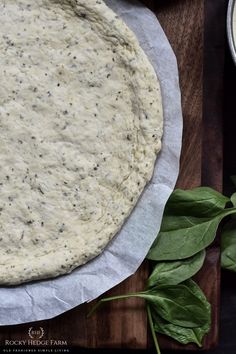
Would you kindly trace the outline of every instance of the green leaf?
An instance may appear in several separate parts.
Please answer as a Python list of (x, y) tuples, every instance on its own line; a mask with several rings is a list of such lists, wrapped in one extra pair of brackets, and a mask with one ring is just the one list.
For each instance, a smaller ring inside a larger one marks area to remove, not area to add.
[(158, 287), (165, 285), (176, 285), (190, 278), (200, 270), (203, 264), (205, 257), (205, 250), (203, 250), (198, 253), (192, 257), (185, 259), (181, 261), (170, 261), (157, 263), (155, 267), (148, 280), (147, 285), (149, 287), (157, 286)]
[(144, 298), (150, 305), (151, 309), (167, 321), (168, 321), (179, 326), (187, 327), (191, 328), (203, 326), (208, 320), (208, 315), (205, 310), (205, 302), (201, 299), (194, 292), (188, 284), (189, 283), (183, 283), (178, 285), (172, 286), (166, 286), (161, 288), (155, 287), (148, 290), (147, 292), (143, 292), (140, 297)]
[[(176, 325), (163, 319), (155, 311), (153, 314), (154, 328), (156, 332), (164, 334), (174, 339), (183, 344), (196, 343), (200, 348), (202, 341), (203, 337), (209, 332), (211, 323), (211, 307), (202, 291), (196, 283), (191, 280), (189, 280), (184, 283), (198, 298), (202, 303), (202, 305), (207, 315), (205, 323), (200, 327), (192, 328), (188, 328), (181, 326)], [(195, 316), (198, 316), (198, 313), (196, 311)]]
[(236, 193), (234, 193), (231, 197), (230, 199), (234, 207), (236, 207)]
[(211, 189), (202, 187), (189, 191), (176, 190), (172, 194), (166, 205), (160, 232), (153, 244), (147, 256), (148, 259), (159, 261), (176, 260), (184, 259), (192, 256), (205, 248), (213, 242), (219, 224), (224, 217), (231, 214), (236, 213), (236, 208), (224, 209), (226, 204), (230, 199)]
[(202, 341), (202, 337), (207, 333), (208, 333), (211, 327), (211, 306), (202, 290), (201, 289), (192, 279), (190, 279), (185, 282), (186, 286), (188, 286), (198, 299), (201, 300), (204, 307), (207, 319), (204, 325), (200, 328), (196, 328), (195, 333), (197, 333), (199, 337)]
[(186, 217), (188, 216), (177, 217), (173, 215), (172, 217), (164, 217), (163, 220), (161, 230), (158, 236), (148, 254), (147, 258), (151, 260), (161, 261), (172, 260), (181, 260), (190, 257), (204, 249), (212, 243), (215, 237), (219, 225), (224, 217), (231, 214), (229, 211), (225, 211), (216, 216), (213, 219), (209, 218)]
[(206, 327), (206, 325), (201, 327), (193, 328), (189, 328), (178, 326), (166, 321), (159, 316), (156, 315), (154, 318), (155, 319), (154, 330), (159, 333), (166, 335), (181, 343), (182, 344), (195, 343), (200, 347), (201, 347), (201, 343), (203, 336), (209, 331)]
[(160, 288), (154, 287), (143, 292), (133, 293), (105, 298), (102, 299), (93, 307), (88, 316), (92, 315), (102, 303), (134, 297), (145, 299), (150, 306), (151, 310), (156, 313), (164, 319), (176, 325), (191, 328), (203, 326), (208, 320), (208, 315), (205, 302), (204, 295), (199, 296), (195, 289), (190, 285), (192, 284), (188, 281), (181, 284), (170, 286), (164, 286)]
[(232, 219), (231, 221), (226, 224), (222, 232), (221, 239), (221, 266), (226, 269), (236, 272), (236, 220)]
[(212, 217), (216, 215), (225, 208), (227, 202), (231, 201), (229, 198), (214, 190), (208, 187), (199, 187), (191, 190), (186, 190), (176, 189), (171, 195), (167, 203), (165, 213), (172, 215), (174, 210), (174, 215), (180, 215), (191, 216), (195, 214), (199, 217)]

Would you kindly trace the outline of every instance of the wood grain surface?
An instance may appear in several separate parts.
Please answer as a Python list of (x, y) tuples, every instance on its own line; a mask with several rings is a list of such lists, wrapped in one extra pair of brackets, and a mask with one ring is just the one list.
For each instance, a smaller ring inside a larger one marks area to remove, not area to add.
[(204, 19), (204, 0), (194, 0), (170, 1), (162, 1), (163, 5), (156, 6), (155, 12), (169, 40), (176, 55), (178, 63), (182, 98), (182, 104), (184, 124), (182, 153), (180, 171), (178, 182), (178, 187), (183, 188), (190, 188), (201, 185), (202, 145), (202, 134), (203, 76), (203, 41)]
[[(220, 104), (221, 92), (223, 85), (222, 75), (223, 69), (223, 54), (224, 36), (220, 31), (223, 27), (223, 15), (221, 10), (225, 9), (224, 0), (219, 0), (217, 6), (213, 9), (214, 0), (161, 0), (157, 1), (147, 0), (146, 4), (154, 10), (172, 46), (177, 58), (179, 69), (184, 122), (184, 131), (181, 163), (178, 187), (185, 188), (192, 188), (202, 184), (206, 184), (221, 190), (222, 186), (222, 113)], [(43, 327), (46, 339), (64, 339), (72, 346), (90, 348), (121, 348), (148, 349), (152, 344), (148, 328), (145, 307), (142, 300), (128, 299), (107, 304), (96, 314), (87, 321), (86, 315), (93, 304), (81, 306), (51, 320), (22, 325), (1, 327), (0, 332), (0, 345), (4, 345), (5, 339), (28, 339), (28, 329), (32, 326), (36, 328)], [(213, 310), (212, 315), (213, 323), (212, 330), (205, 340), (204, 348), (208, 349), (216, 345), (218, 336), (219, 269), (219, 250), (216, 244), (208, 253), (204, 267), (197, 276), (197, 280), (211, 302)], [(144, 289), (149, 270), (148, 262), (144, 262), (137, 273), (107, 293), (106, 296), (127, 293)], [(169, 340), (164, 335), (161, 339), (161, 347), (169, 349), (187, 349)], [(217, 65), (214, 56), (214, 47), (217, 52)], [(220, 39), (220, 48), (218, 43), (214, 42)], [(195, 350), (195, 346), (186, 347)]]

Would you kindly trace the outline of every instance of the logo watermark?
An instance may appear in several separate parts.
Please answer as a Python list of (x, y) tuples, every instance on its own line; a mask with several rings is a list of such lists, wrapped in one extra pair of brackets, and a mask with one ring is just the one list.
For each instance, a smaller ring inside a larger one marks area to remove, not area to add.
[(40, 329), (34, 329), (34, 327), (30, 327), (28, 331), (28, 334), (31, 339), (39, 339), (43, 338), (44, 334), (45, 333), (43, 328), (41, 327), (38, 328)]
[(66, 340), (58, 339), (46, 339), (45, 336), (45, 331), (43, 327), (29, 327), (27, 335), (30, 338), (24, 339), (17, 339), (5, 340), (5, 346), (9, 347), (12, 346), (19, 346), (21, 347), (26, 346), (31, 347), (29, 346), (50, 347), (55, 347), (59, 346), (62, 347), (66, 347), (68, 344)]

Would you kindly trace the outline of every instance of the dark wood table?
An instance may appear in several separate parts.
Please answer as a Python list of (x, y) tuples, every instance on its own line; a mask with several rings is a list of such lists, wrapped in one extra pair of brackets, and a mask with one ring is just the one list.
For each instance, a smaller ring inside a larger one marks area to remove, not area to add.
[[(172, 46), (178, 60), (184, 120), (184, 132), (180, 174), (177, 186), (183, 188), (191, 188), (201, 185), (207, 185), (222, 191), (222, 151), (223, 147), (222, 132), (222, 102), (225, 30), (225, 14), (226, 2), (222, 0), (163, 0), (153, 1), (144, 1), (156, 14)], [(119, 302), (109, 303), (87, 321), (86, 315), (91, 305), (82, 305), (54, 319), (40, 322), (15, 326), (0, 327), (0, 344), (4, 345), (5, 339), (28, 339), (28, 327), (43, 328), (45, 332), (44, 338), (66, 340), (70, 346), (89, 348), (113, 348), (146, 349), (152, 347), (143, 300), (134, 299)], [(218, 342), (219, 312), (219, 287), (220, 283), (219, 246), (217, 242), (208, 251), (204, 267), (197, 276), (197, 280), (207, 296), (212, 305), (212, 331), (206, 338), (204, 344), (205, 350), (214, 347)], [(143, 290), (149, 271), (148, 262), (144, 262), (138, 271), (131, 277), (105, 295), (112, 295)], [(161, 347), (169, 349), (187, 349), (161, 336)], [(188, 349), (196, 350), (196, 346), (188, 346)]]

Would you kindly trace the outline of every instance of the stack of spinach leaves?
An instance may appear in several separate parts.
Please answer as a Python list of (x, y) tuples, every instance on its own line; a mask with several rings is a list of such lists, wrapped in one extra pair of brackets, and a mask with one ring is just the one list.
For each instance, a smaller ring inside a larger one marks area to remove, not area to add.
[(220, 222), (226, 217), (230, 217), (223, 230), (222, 241), (223, 248), (222, 255), (222, 264), (224, 268), (236, 271), (236, 194), (228, 198), (208, 187), (201, 187), (186, 191), (178, 189), (173, 192), (166, 205), (160, 231), (147, 256), (152, 263), (153, 270), (147, 281), (145, 291), (101, 299), (95, 306), (90, 313), (91, 314), (103, 303), (114, 300), (118, 300), (130, 297), (139, 297), (146, 301), (147, 312), (150, 326), (157, 353), (160, 353), (156, 333), (164, 334), (183, 344), (196, 343), (200, 348), (204, 335), (209, 331), (211, 324), (211, 307), (202, 291), (192, 278), (202, 267), (205, 257), (205, 250), (214, 240)]

